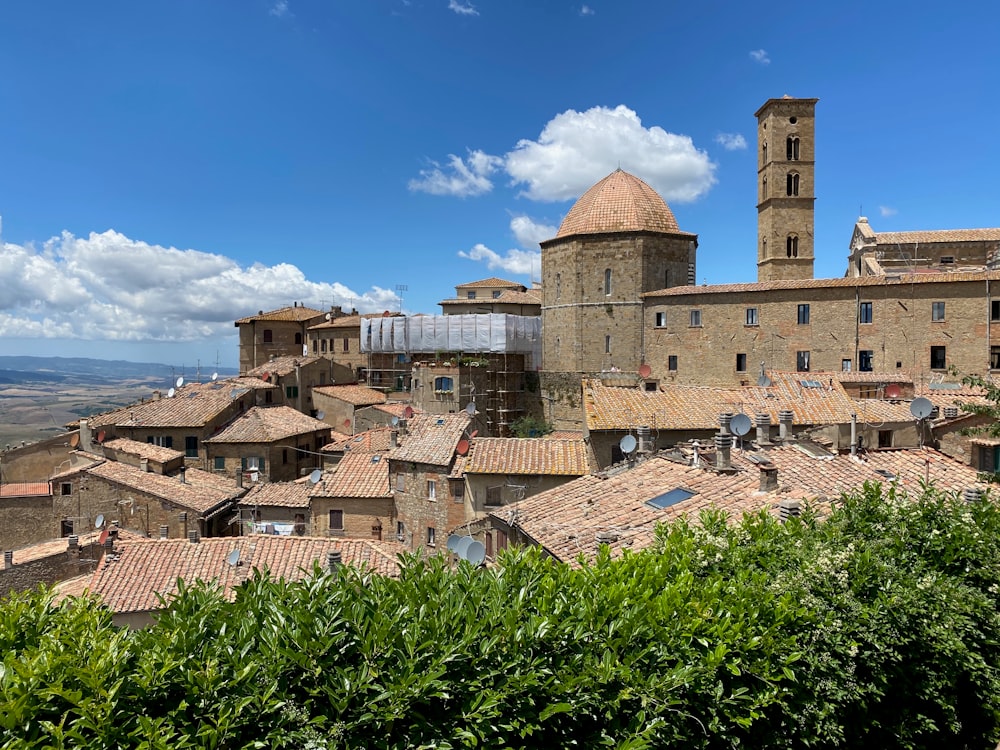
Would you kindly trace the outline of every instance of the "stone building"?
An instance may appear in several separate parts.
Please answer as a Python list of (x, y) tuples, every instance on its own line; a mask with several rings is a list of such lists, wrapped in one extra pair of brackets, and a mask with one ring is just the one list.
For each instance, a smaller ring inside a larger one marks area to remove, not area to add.
[(541, 301), (540, 286), (534, 286), (530, 290), (522, 284), (493, 277), (486, 279), (457, 285), (455, 298), (442, 300), (439, 304), (444, 315), (462, 314), (501, 313), (523, 316), (536, 316), (541, 314)]
[(555, 238), (542, 242), (542, 354), (541, 395), (557, 423), (569, 429), (580, 426), (579, 395), (581, 378), (611, 369), (635, 371), (647, 361), (642, 293), (695, 282), (697, 235), (681, 231), (669, 207), (649, 185), (620, 168), (589, 189), (574, 205), (561, 224)]
[(390, 467), (385, 453), (353, 451), (346, 453), (333, 472), (328, 472), (310, 492), (311, 532), (314, 536), (338, 536), (381, 540), (396, 539), (396, 525), (397, 515), (394, 502), (394, 494), (390, 486)]
[(235, 321), (235, 325), (239, 330), (240, 373), (244, 373), (266, 363), (274, 356), (303, 356), (310, 326), (324, 322), (326, 314), (322, 311), (302, 306), (295, 302), (293, 306), (267, 312), (259, 311), (257, 315), (245, 317)]
[(7, 550), (47, 540), (56, 535), (54, 523), (48, 522), (52, 515), (52, 491), (49, 482), (5, 482), (0, 485), (0, 549)]

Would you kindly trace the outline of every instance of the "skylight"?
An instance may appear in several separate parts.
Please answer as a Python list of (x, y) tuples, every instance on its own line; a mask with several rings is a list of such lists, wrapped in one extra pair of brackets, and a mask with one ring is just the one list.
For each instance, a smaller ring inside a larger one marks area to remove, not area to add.
[(666, 508), (693, 497), (697, 492), (683, 488), (675, 488), (671, 490), (646, 501), (646, 505), (656, 509), (664, 509)]

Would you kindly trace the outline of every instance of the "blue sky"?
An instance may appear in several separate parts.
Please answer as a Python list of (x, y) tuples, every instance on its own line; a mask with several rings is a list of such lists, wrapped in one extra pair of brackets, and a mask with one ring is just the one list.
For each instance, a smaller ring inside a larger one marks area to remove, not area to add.
[(699, 234), (698, 283), (756, 280), (755, 110), (772, 96), (817, 97), (816, 275), (841, 276), (853, 224), (862, 210), (876, 231), (998, 226), (1000, 56), (995, 51), (1000, 12), (987, 2), (948, 7), (896, 2), (789, 3), (499, 0), (124, 0), (100, 2), (40, 1), (0, 3), (0, 354), (78, 355), (162, 362), (188, 367), (237, 363), (235, 318), (297, 302), (434, 313), (459, 283), (497, 275), (527, 284), (539, 275), (538, 241), (552, 236), (576, 197), (619, 165), (649, 182), (667, 199), (683, 230)]

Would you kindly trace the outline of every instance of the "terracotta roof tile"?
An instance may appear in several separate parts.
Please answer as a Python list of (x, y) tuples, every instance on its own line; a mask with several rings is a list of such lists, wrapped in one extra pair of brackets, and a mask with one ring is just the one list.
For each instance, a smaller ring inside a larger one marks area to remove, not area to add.
[(1000, 241), (1000, 228), (981, 228), (979, 229), (968, 229), (892, 232), (876, 232), (874, 236), (877, 244), (881, 245), (943, 243), (954, 243), (984, 241)]
[(191, 389), (185, 387), (175, 390), (175, 396), (171, 398), (159, 398), (135, 404), (89, 418), (89, 426), (94, 430), (106, 426), (129, 427), (202, 427), (216, 419), (228, 409), (233, 401), (229, 389), (222, 388), (214, 392), (203, 388)]
[(322, 316), (326, 313), (322, 311), (300, 306), (295, 306), (282, 308), (269, 312), (262, 312), (256, 315), (242, 318), (235, 321), (236, 325), (252, 323), (256, 321), (281, 322), (302, 322), (318, 316)]
[[(796, 499), (811, 502), (821, 512), (828, 510), (830, 501), (868, 481), (885, 483), (891, 479), (878, 471), (889, 473), (903, 489), (918, 494), (922, 482), (928, 478), (940, 489), (955, 491), (978, 484), (975, 470), (930, 448), (866, 452), (860, 459), (842, 455), (816, 459), (797, 446), (787, 445), (766, 451), (763, 455), (778, 469), (778, 491), (760, 492), (760, 467), (751, 461), (733, 452), (734, 474), (723, 474), (707, 468), (693, 467), (658, 456), (613, 475), (588, 475), (506, 507), (490, 515), (518, 528), (561, 560), (574, 561), (580, 554), (590, 559), (598, 551), (598, 534), (608, 541), (614, 555), (628, 548), (639, 549), (652, 544), (656, 524), (684, 516), (696, 517), (703, 508), (718, 508), (736, 517), (761, 510), (776, 513), (780, 501)], [(646, 502), (675, 489), (684, 489), (695, 494), (663, 509), (652, 507)]]
[(416, 415), (409, 420), (406, 434), (399, 437), (400, 447), (390, 452), (389, 458), (393, 460), (421, 463), (439, 466), (450, 466), (459, 440), (463, 437), (471, 421), (471, 417), (463, 411), (461, 414), (434, 415)]
[(6, 482), (0, 485), (0, 498), (29, 497), (46, 497), (50, 496), (50, 486), (48, 481), (43, 482)]
[(255, 485), (239, 502), (240, 507), (280, 507), (303, 508), (309, 507), (309, 497), (313, 487), (308, 481), (299, 480), (295, 482), (285, 482), (263, 483)]
[(596, 469), (589, 447), (582, 439), (574, 440), (523, 438), (478, 438), (473, 441), (465, 472), (469, 474), (496, 474), (580, 476)]
[(315, 393), (319, 393), (325, 396), (336, 399), (355, 406), (365, 406), (386, 403), (387, 397), (385, 393), (362, 385), (338, 385), (318, 386), (313, 389)]
[(208, 443), (269, 443), (299, 435), (309, 434), (329, 430), (329, 425), (287, 406), (273, 406), (269, 407), (254, 407), (236, 419), (218, 434), (202, 442)]
[(313, 363), (320, 361), (321, 357), (311, 356), (295, 356), (288, 355), (275, 358), (257, 367), (247, 371), (244, 375), (251, 378), (256, 377), (261, 379), (265, 375), (275, 375), (283, 377), (294, 373), (297, 367), (304, 367)]
[(181, 482), (179, 476), (170, 476), (151, 473), (119, 462), (105, 461), (86, 470), (87, 474), (154, 496), (178, 506), (195, 511), (204, 515), (236, 499), (244, 493), (233, 481), (198, 469), (187, 469), (184, 475), (185, 481)]
[(354, 435), (345, 435), (338, 433), (341, 437), (337, 441), (324, 446), (323, 450), (329, 452), (348, 451), (358, 453), (380, 453), (390, 451), (393, 428), (387, 427), (379, 427), (370, 429)]
[(104, 442), (102, 445), (105, 450), (111, 450), (159, 462), (169, 462), (185, 455), (181, 452), (167, 448), (126, 438), (117, 438)]
[(333, 471), (324, 475), (320, 483), (311, 489), (312, 497), (359, 498), (393, 498), (389, 477), (389, 463), (385, 455), (377, 453), (354, 453), (348, 452)]
[(526, 287), (522, 284), (517, 282), (506, 280), (496, 277), (489, 278), (457, 285), (456, 289), (494, 288), (505, 288), (523, 291)]
[[(371, 540), (254, 535), (243, 537), (204, 538), (197, 544), (184, 539), (122, 541), (115, 546), (116, 554), (106, 558), (91, 577), (89, 592), (99, 597), (108, 608), (117, 613), (154, 611), (162, 608), (158, 596), (168, 597), (177, 592), (177, 578), (191, 583), (197, 580), (216, 581), (227, 598), (233, 599), (237, 586), (249, 578), (255, 570), (267, 569), (273, 576), (289, 580), (298, 580), (312, 573), (314, 564), (326, 565), (328, 551), (341, 551), (343, 564), (368, 569), (375, 573), (394, 577), (399, 575), (398, 555), (405, 550), (402, 544)], [(228, 564), (229, 555), (235, 550), (240, 551), (240, 563), (235, 566)]]
[(915, 382), (912, 374), (904, 371), (878, 372), (867, 371), (837, 372), (837, 379), (842, 383), (904, 383), (911, 384)]
[(660, 196), (647, 183), (619, 168), (587, 190), (577, 201), (563, 220), (557, 234), (557, 239), (582, 234), (646, 231), (677, 234), (681, 232), (672, 211)]
[(356, 314), (341, 316), (312, 326), (307, 330), (342, 329), (355, 329), (360, 332), (361, 321), (365, 319), (388, 317), (397, 317), (402, 316), (402, 313), (386, 311), (382, 313)]

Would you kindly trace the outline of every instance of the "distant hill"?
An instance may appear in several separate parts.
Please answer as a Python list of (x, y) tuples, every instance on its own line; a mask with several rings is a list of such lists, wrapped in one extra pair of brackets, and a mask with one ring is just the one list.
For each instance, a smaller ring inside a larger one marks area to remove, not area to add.
[[(167, 379), (181, 374), (181, 368), (160, 363), (139, 363), (120, 360), (106, 360), (72, 357), (0, 356), (0, 384), (53, 383), (118, 383), (131, 380)], [(231, 368), (218, 368), (217, 372), (223, 377), (238, 375), (238, 370)], [(203, 371), (202, 375), (206, 380), (212, 373)], [(187, 377), (194, 377), (192, 372)]]

